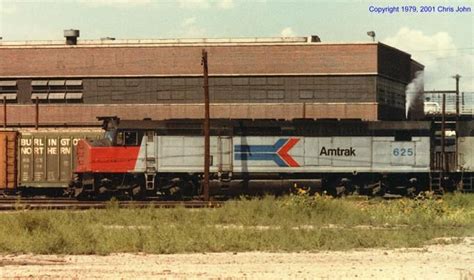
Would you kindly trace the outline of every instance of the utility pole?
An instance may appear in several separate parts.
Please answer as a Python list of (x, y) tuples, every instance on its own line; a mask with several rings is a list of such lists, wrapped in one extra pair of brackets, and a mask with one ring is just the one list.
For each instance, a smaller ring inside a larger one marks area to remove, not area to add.
[(36, 96), (35, 113), (35, 130), (38, 130), (39, 126), (39, 100), (38, 96)]
[[(456, 119), (459, 120), (462, 112), (461, 113), (460, 106), (460, 100), (459, 93), (460, 95), (459, 88), (459, 81), (461, 77), (459, 74), (456, 74), (456, 75), (452, 77), (456, 80)], [(458, 156), (458, 145), (455, 145), (455, 154), (454, 152), (455, 158), (455, 162), (457, 162)], [(456, 128), (456, 142), (457, 140), (457, 132), (458, 134), (457, 127)], [(464, 100), (464, 97), (463, 98)], [(464, 104), (464, 101), (463, 102)]]
[(3, 99), (3, 109), (4, 119), (3, 123), (4, 121), (4, 126), (2, 127), (6, 128), (7, 126), (7, 108), (6, 97), (4, 94)]
[(441, 150), (442, 148), (441, 155), (441, 160), (442, 168), (441, 166), (440, 186), (443, 190), (444, 188), (444, 177), (446, 173), (448, 170), (448, 162), (446, 157), (445, 148), (446, 145), (445, 140), (445, 129), (446, 131), (445, 125), (446, 119), (445, 121), (446, 107), (446, 95), (447, 94), (443, 93), (442, 98), (442, 113), (441, 134)]
[(209, 180), (210, 158), (210, 124), (209, 101), (209, 96), (208, 73), (208, 61), (207, 52), (204, 48), (202, 51), (202, 60), (201, 64), (203, 67), (203, 74), (204, 80), (203, 82), (205, 110), (204, 123), (204, 136), (205, 140), (204, 146), (205, 144), (204, 151), (204, 177), (202, 183), (203, 194), (204, 200), (209, 201)]
[(459, 81), (461, 77), (459, 74), (454, 75), (456, 76), (452, 76), (456, 81), (456, 116), (459, 117), (460, 115), (459, 97)]

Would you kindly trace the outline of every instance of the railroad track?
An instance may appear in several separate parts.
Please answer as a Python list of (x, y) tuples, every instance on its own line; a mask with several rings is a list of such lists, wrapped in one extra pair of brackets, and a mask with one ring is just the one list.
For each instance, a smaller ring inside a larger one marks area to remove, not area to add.
[(172, 208), (176, 207), (195, 208), (214, 208), (221, 207), (224, 202), (222, 201), (202, 201), (198, 200), (186, 201), (116, 201), (112, 202), (108, 201), (80, 201), (73, 199), (57, 199), (35, 198), (0, 198), (0, 211), (25, 210), (42, 210), (55, 209), (59, 210), (64, 209), (80, 210), (93, 209), (103, 209), (117, 206), (120, 208), (145, 208), (149, 207), (160, 208)]

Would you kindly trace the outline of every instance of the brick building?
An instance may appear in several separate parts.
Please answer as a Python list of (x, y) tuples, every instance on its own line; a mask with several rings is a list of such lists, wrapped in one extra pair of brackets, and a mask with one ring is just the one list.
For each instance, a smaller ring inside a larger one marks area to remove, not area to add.
[(37, 110), (40, 125), (97, 125), (96, 116), (113, 115), (130, 119), (203, 118), (203, 100), (201, 54), (203, 48), (208, 51), (209, 63), (211, 107), (211, 118), (339, 118), (372, 120), (405, 119), (405, 87), (413, 78), (416, 71), (422, 70), (423, 66), (412, 60), (409, 54), (381, 43), (321, 43), (305, 37), (298, 38), (171, 40), (111, 40), (60, 42), (43, 41), (35, 42), (0, 42), (0, 100), (5, 100), (6, 108), (0, 111), (0, 123), (4, 120), (5, 111), (8, 126), (26, 126), (35, 124)]

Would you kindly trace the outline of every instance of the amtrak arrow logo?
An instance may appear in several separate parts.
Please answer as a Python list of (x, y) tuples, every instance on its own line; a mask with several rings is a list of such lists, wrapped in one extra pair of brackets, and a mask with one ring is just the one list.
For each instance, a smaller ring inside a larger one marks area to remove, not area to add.
[(274, 161), (278, 166), (283, 167), (298, 167), (300, 166), (292, 156), (288, 154), (291, 149), (299, 142), (299, 138), (292, 138), (286, 139), (282, 138), (277, 141), (274, 145), (235, 145), (234, 149), (235, 153), (235, 160), (250, 161), (255, 160), (259, 160)]

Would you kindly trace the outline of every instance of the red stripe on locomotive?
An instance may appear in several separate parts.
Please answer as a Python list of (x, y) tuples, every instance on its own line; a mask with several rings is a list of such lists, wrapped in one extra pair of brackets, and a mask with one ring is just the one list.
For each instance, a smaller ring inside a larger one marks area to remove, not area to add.
[(120, 173), (134, 171), (140, 148), (139, 146), (135, 147), (115, 146), (109, 147), (91, 146), (87, 140), (82, 140), (78, 142), (77, 153), (76, 172), (81, 173), (87, 172), (104, 173)]
[(282, 146), (277, 152), (280, 157), (287, 163), (289, 167), (300, 167), (299, 163), (290, 155), (288, 154), (291, 149), (298, 143), (300, 139), (296, 138), (290, 138), (289, 141)]

